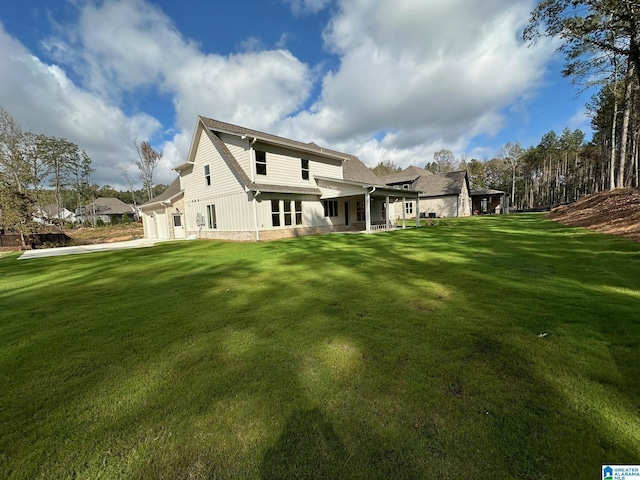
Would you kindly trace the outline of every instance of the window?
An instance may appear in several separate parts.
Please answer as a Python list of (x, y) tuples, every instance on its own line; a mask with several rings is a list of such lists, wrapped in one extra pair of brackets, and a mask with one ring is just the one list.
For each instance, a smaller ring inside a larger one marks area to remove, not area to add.
[(361, 222), (366, 220), (365, 206), (365, 202), (357, 202), (356, 207), (356, 214), (357, 212), (356, 218), (358, 222)]
[(211, 183), (210, 166), (205, 164), (204, 169), (205, 182), (208, 187), (209, 185), (210, 187)]
[(280, 220), (280, 201), (278, 200), (271, 200), (272, 222), (272, 226), (276, 227), (281, 225)]
[(411, 202), (405, 202), (405, 213), (408, 214), (413, 214), (413, 203)]
[(302, 225), (302, 202), (300, 201), (295, 201), (295, 211), (296, 225)]
[(403, 189), (407, 190), (411, 187), (410, 186), (409, 184), (403, 184)]
[(215, 205), (209, 205), (205, 208), (207, 208), (207, 212), (208, 226), (209, 229), (216, 229), (217, 227), (217, 221), (216, 216)]
[(256, 174), (261, 175), (267, 175), (266, 152), (255, 150), (255, 154)]
[(338, 202), (335, 200), (331, 200), (327, 201), (324, 201), (324, 216), (327, 217), (337, 217), (338, 215)]
[(302, 179), (307, 180), (309, 179), (309, 160), (305, 159), (301, 159), (301, 169)]
[(284, 209), (284, 223), (287, 227), (288, 226), (292, 225), (292, 223), (291, 202), (287, 200), (286, 199), (283, 203)]
[(181, 227), (182, 225), (181, 216), (179, 215), (174, 215), (173, 218), (174, 227)]

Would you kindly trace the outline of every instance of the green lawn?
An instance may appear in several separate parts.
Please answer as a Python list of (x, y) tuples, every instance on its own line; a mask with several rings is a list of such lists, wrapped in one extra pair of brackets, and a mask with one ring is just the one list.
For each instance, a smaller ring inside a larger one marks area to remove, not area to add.
[(255, 244), (192, 241), (165, 243), (152, 248), (16, 261), (15, 253), (0, 257), (0, 478), (106, 478), (310, 478), (599, 479), (601, 463), (640, 464), (640, 244), (555, 224), (536, 214), (443, 220), (430, 227), (370, 235), (329, 235)]

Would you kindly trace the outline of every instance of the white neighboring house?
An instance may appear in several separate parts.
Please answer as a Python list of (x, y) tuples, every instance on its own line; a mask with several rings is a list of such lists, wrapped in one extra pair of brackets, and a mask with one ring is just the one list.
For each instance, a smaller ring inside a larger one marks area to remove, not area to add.
[(62, 209), (58, 213), (58, 207), (54, 203), (41, 208), (37, 208), (33, 220), (38, 223), (45, 225), (45, 224), (49, 225), (59, 223), (57, 220), (60, 219), (65, 222), (75, 223), (76, 219), (76, 214), (65, 207), (60, 208)]
[(142, 205), (144, 231), (147, 238), (175, 238), (190, 237), (255, 241), (341, 231), (362, 231), (369, 232), (396, 228), (395, 216), (386, 214), (393, 211), (394, 203), (418, 199), (419, 191), (387, 186), (355, 156), (324, 148), (312, 143), (305, 143), (199, 116), (186, 162), (176, 167), (179, 177), (163, 194)]
[(412, 200), (406, 201), (404, 205), (396, 204), (395, 216), (399, 219), (403, 215), (412, 218), (418, 216), (438, 218), (468, 216), (472, 214), (472, 204), (468, 178), (466, 170), (446, 173), (447, 174), (435, 174), (427, 170), (412, 166), (399, 173), (379, 178), (388, 186), (419, 191), (419, 204)]

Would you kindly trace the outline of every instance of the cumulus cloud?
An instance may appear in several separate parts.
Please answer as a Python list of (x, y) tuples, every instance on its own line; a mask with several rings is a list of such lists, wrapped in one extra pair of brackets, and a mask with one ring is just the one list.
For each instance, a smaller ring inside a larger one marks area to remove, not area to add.
[[(4, 72), (12, 72), (13, 82), (3, 81), (0, 89), (23, 89), (25, 102), (4, 106), (20, 119), (27, 119), (32, 126), (58, 124), (58, 132), (90, 151), (98, 182), (118, 183), (118, 166), (126, 157), (133, 163), (136, 157), (129, 138), (159, 140), (167, 125), (162, 126), (156, 119), (126, 104), (133, 98), (157, 94), (169, 99), (175, 111), (174, 137), (160, 143), (166, 153), (157, 171), (157, 182), (166, 183), (176, 177), (171, 167), (184, 162), (196, 115), (206, 115), (256, 128), (268, 129), (278, 120), (297, 110), (307, 99), (313, 83), (311, 69), (286, 50), (264, 50), (257, 39), (250, 37), (243, 43), (243, 53), (223, 55), (204, 54), (196, 43), (185, 38), (161, 9), (143, 0), (107, 0), (101, 3), (80, 3), (78, 23), (58, 26), (56, 34), (41, 43), (55, 64), (46, 66), (2, 30), (0, 41), (11, 44), (1, 50), (13, 52), (9, 58), (2, 58)], [(64, 71), (70, 71), (79, 81), (75, 85)], [(38, 107), (28, 115), (31, 106)], [(12, 97), (3, 93), (1, 99)]]
[(2, 105), (26, 130), (69, 139), (85, 150), (94, 161), (95, 175), (95, 181), (111, 181), (117, 177), (117, 163), (131, 154), (126, 143), (127, 138), (134, 135), (151, 136), (161, 125), (158, 121), (143, 112), (128, 117), (119, 108), (76, 86), (59, 66), (44, 63), (32, 54), (19, 42), (10, 36), (0, 23), (0, 51), (7, 53), (0, 56), (0, 69), (3, 73), (3, 80), (0, 84), (0, 97)]
[[(148, 139), (165, 152), (155, 180), (166, 184), (176, 176), (170, 169), (185, 160), (197, 115), (204, 115), (305, 141), (312, 141), (359, 155), (369, 166), (386, 159), (401, 165), (424, 165), (436, 150), (448, 148), (461, 155), (475, 135), (494, 135), (505, 127), (504, 109), (515, 104), (525, 105), (541, 80), (554, 46), (544, 41), (529, 49), (518, 39), (531, 5), (528, 0), (300, 0), (287, 0), (294, 15), (322, 13), (328, 21), (322, 40), (326, 54), (337, 58), (337, 67), (327, 70), (324, 62), (310, 66), (285, 48), (289, 35), (284, 33), (274, 50), (265, 48), (259, 37), (246, 36), (238, 52), (204, 53), (200, 45), (182, 34), (160, 8), (144, 0), (106, 0), (77, 2), (78, 16), (72, 23), (59, 24), (56, 33), (42, 43), (53, 63), (46, 64), (0, 28), (0, 51), (11, 53), (0, 56), (3, 81), (0, 85), (0, 102), (27, 128), (69, 138), (87, 150), (96, 165), (96, 182), (121, 184), (118, 164), (135, 162), (135, 152), (128, 138)], [(173, 109), (173, 125), (161, 125), (136, 98), (160, 97)]]
[(528, 19), (529, 3), (509, 0), (491, 0), (480, 2), (461, 0), (396, 0), (392, 2), (381, 0), (343, 0), (338, 11), (324, 32), (325, 47), (340, 57), (340, 67), (323, 76), (321, 97), (310, 109), (285, 122), (283, 128), (292, 133), (313, 132), (325, 141), (358, 148), (364, 138), (377, 138), (377, 149), (387, 149), (389, 159), (398, 152), (430, 151), (427, 145), (462, 146), (477, 134), (494, 135), (504, 127), (503, 108), (525, 97), (540, 83), (555, 46), (544, 42), (528, 49), (519, 39), (519, 33)]

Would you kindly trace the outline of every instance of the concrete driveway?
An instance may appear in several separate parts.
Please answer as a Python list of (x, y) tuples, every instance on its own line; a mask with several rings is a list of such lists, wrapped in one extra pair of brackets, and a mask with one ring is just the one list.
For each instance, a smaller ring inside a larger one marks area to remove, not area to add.
[(64, 247), (39, 249), (25, 251), (18, 259), (18, 260), (56, 256), (78, 254), (105, 251), (124, 249), (139, 248), (148, 247), (168, 240), (148, 239), (137, 239), (128, 241), (88, 245)]

